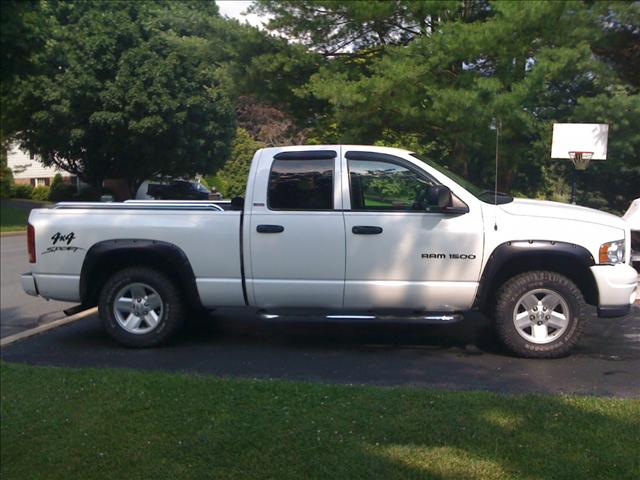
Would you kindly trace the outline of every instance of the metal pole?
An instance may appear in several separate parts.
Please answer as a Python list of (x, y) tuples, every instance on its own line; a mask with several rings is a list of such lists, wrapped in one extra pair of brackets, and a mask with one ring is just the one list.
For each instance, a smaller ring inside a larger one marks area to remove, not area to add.
[(571, 200), (572, 204), (576, 205), (576, 194), (577, 174), (577, 170), (574, 166), (573, 176), (572, 187), (572, 195)]
[(496, 139), (495, 162), (495, 168), (494, 201), (494, 205), (497, 205), (498, 177), (498, 171), (499, 149), (499, 133), (501, 124), (499, 118), (496, 122)]

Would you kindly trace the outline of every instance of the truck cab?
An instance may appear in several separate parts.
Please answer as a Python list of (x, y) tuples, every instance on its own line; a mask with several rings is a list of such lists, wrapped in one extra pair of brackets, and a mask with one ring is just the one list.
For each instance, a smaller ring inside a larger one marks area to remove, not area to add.
[[(483, 213), (479, 202), (466, 190), (405, 152), (393, 149), (339, 146), (326, 148), (264, 149), (254, 160), (254, 185), (247, 190), (245, 234), (249, 241), (245, 246), (250, 259), (246, 266), (249, 302), (266, 308), (299, 306), (364, 310), (391, 308), (432, 312), (467, 310), (474, 300), (482, 267), (484, 238)], [(445, 205), (430, 203), (427, 192), (437, 186), (446, 187), (450, 193)]]

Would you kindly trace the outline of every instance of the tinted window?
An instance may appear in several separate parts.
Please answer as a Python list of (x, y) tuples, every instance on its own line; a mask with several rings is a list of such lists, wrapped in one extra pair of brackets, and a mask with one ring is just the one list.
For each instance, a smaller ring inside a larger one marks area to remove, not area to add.
[(323, 159), (321, 160), (275, 160), (270, 173), (268, 189), (268, 202), (269, 208), (277, 210), (333, 210), (333, 191), (334, 159)]
[(348, 160), (351, 191), (351, 210), (380, 210), (401, 211), (424, 210), (426, 206), (425, 195), (427, 187), (434, 184), (434, 182), (398, 164), (382, 161), (358, 160)]

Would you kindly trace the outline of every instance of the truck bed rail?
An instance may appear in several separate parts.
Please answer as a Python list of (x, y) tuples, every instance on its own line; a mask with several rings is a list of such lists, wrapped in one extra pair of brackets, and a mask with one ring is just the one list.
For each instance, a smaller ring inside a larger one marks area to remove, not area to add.
[(153, 200), (129, 200), (124, 202), (61, 202), (56, 204), (50, 208), (57, 209), (82, 209), (105, 210), (164, 210), (215, 211), (217, 212), (225, 210), (211, 201), (187, 201)]

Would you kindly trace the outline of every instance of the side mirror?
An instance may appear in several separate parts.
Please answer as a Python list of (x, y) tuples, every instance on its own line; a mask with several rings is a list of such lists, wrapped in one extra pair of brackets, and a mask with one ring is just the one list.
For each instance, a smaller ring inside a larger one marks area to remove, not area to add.
[(449, 188), (443, 185), (434, 185), (427, 188), (427, 209), (435, 207), (435, 208), (442, 209), (452, 206), (452, 196), (451, 192)]

